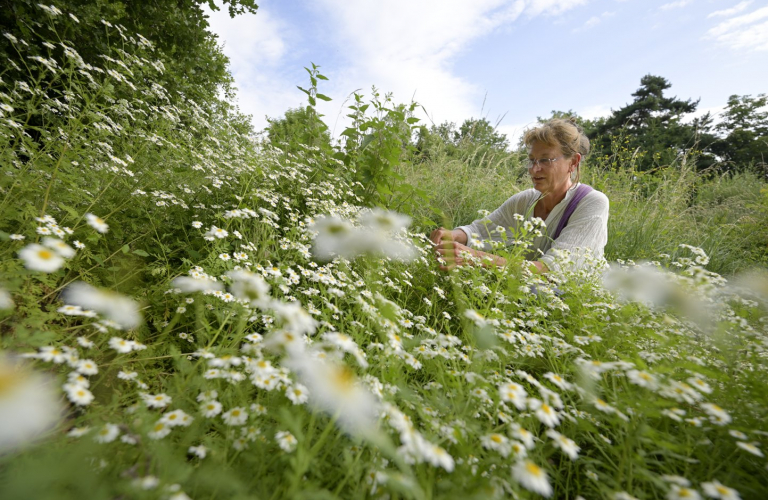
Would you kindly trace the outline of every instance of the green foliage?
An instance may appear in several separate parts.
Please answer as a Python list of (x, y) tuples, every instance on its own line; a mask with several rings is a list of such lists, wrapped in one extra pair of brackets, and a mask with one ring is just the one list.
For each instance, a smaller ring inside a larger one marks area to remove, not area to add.
[(418, 104), (413, 102), (408, 105), (394, 103), (391, 93), (383, 96), (374, 86), (369, 102), (365, 103), (363, 94), (353, 93), (354, 103), (348, 107), (352, 111), (347, 115), (352, 121), (351, 125), (341, 133), (343, 145), (337, 157), (355, 172), (354, 181), (355, 189), (363, 204), (369, 206), (383, 206), (406, 212), (412, 207), (422, 203), (427, 198), (425, 193), (411, 184), (404, 182), (404, 177), (398, 173), (398, 168), (403, 162), (407, 162), (413, 153), (412, 137), (419, 119), (412, 115)]
[[(510, 469), (543, 470), (556, 498), (668, 497), (674, 488), (667, 475), (683, 475), (698, 492), (714, 479), (738, 490), (742, 498), (764, 498), (768, 481), (764, 459), (752, 453), (768, 446), (763, 428), (767, 405), (764, 306), (758, 297), (744, 298), (705, 268), (707, 258), (700, 249), (678, 246), (653, 269), (672, 283), (675, 300), (665, 305), (626, 300), (603, 288), (595, 274), (552, 275), (552, 283), (521, 271), (528, 229), (513, 236), (523, 242), (502, 251), (511, 263), (507, 268), (464, 267), (448, 274), (439, 271), (424, 233), (366, 234), (382, 243), (409, 242), (417, 257), (406, 263), (389, 256), (317, 262), (312, 253), (313, 238), (339, 234), (340, 222), (323, 235), (322, 216), (332, 214), (355, 227), (368, 217), (384, 223), (392, 215), (360, 206), (355, 189), (377, 203), (401, 204), (412, 216), (429, 209), (427, 200), (408, 206), (399, 187), (425, 180), (446, 214), (465, 218), (521, 185), (524, 173), (490, 161), (467, 164), (446, 154), (418, 163), (408, 161), (414, 110), (375, 93), (369, 105), (356, 97), (344, 148), (335, 159), (321, 147), (298, 143), (292, 153), (252, 141), (241, 116), (223, 102), (198, 103), (160, 85), (159, 53), (131, 38), (92, 68), (82, 68), (73, 55), (51, 54), (32, 36), (12, 42), (27, 63), (17, 80), (0, 81), (0, 350), (0, 404), (3, 440), (45, 415), (53, 418), (54, 426), (16, 450), (0, 439), (0, 498), (112, 499), (301, 498), (538, 498)], [(646, 242), (637, 252), (691, 241), (673, 212), (715, 214), (715, 206), (728, 204), (724, 220), (713, 220), (708, 235), (768, 207), (764, 182), (753, 174), (708, 178), (695, 173), (685, 155), (679, 164), (629, 177), (622, 170), (594, 165), (588, 181), (608, 194), (626, 230), (642, 232)], [(66, 309), (62, 291), (78, 280), (119, 295), (106, 294), (112, 309), (89, 312)], [(23, 250), (44, 243), (49, 257), (63, 249), (46, 238), (51, 235), (76, 248), (50, 273), (32, 269)], [(126, 299), (144, 318), (135, 329), (109, 319), (109, 313), (132, 313)], [(223, 289), (182, 293), (178, 276)], [(344, 422), (360, 412), (373, 417), (358, 434)], [(9, 369), (7, 354), (22, 355), (32, 373)], [(669, 224), (645, 231), (642, 217), (673, 221)], [(68, 33), (74, 22), (61, 15), (55, 32)], [(449, 190), (469, 194), (450, 208)], [(394, 187), (389, 194), (355, 178)], [(321, 97), (311, 79), (310, 108)], [(39, 403), (48, 388), (55, 391), (47, 408)], [(623, 164), (629, 153), (617, 145), (616, 163)], [(685, 305), (702, 307), (697, 317), (686, 316)], [(757, 240), (765, 230), (758, 219), (751, 228)], [(251, 286), (265, 287), (243, 293), (245, 269)], [(247, 414), (242, 424), (233, 420), (235, 408)], [(636, 377), (642, 369), (657, 385)], [(305, 373), (310, 365), (331, 370)], [(667, 212), (648, 211), (667, 202)], [(630, 214), (633, 203), (647, 211)], [(309, 77), (322, 80), (314, 65)]]
[[(219, 10), (213, 0), (190, 0), (155, 2), (111, 0), (74, 0), (52, 5), (64, 8), (80, 22), (69, 23), (68, 31), (57, 34), (47, 29), (57, 16), (41, 13), (36, 0), (3, 0), (0, 6), (0, 30), (25, 40), (34, 32), (50, 40), (66, 37), (68, 43), (87, 63), (98, 64), (101, 56), (140, 36), (154, 44), (163, 56), (165, 71), (154, 78), (171, 93), (180, 92), (204, 105), (213, 100), (221, 89), (231, 95), (233, 80), (227, 69), (228, 60), (218, 46), (217, 37), (208, 30), (207, 17), (200, 6), (206, 5), (214, 10)], [(0, 58), (7, 59), (11, 67), (6, 67), (7, 76), (14, 80), (23, 77), (25, 61), (9, 40), (4, 37), (0, 39)], [(255, 13), (258, 8), (254, 0), (223, 0), (231, 17), (245, 13)], [(107, 23), (97, 29), (85, 27), (96, 26), (103, 22)], [(109, 25), (118, 26), (117, 30), (109, 29)]]
[(712, 151), (721, 157), (723, 162), (728, 162), (731, 169), (738, 165), (758, 164), (763, 166), (762, 171), (767, 173), (766, 166), (768, 162), (768, 113), (765, 109), (768, 104), (768, 95), (760, 94), (755, 97), (749, 95), (741, 96), (733, 95), (729, 97), (727, 106), (722, 115), (722, 121), (715, 126), (716, 130), (726, 136), (712, 143)]
[(268, 118), (269, 125), (265, 129), (267, 133), (269, 142), (274, 146), (294, 153), (298, 151), (301, 145), (320, 148), (327, 151), (331, 151), (331, 140), (326, 126), (312, 105), (301, 108), (287, 110), (283, 118), (272, 119)]
[[(667, 96), (663, 93), (671, 87), (671, 83), (661, 76), (647, 75), (641, 78), (641, 87), (632, 95), (635, 99), (627, 105), (612, 112), (611, 116), (597, 124), (588, 135), (597, 153), (604, 153), (610, 150), (612, 142), (619, 136), (630, 140), (627, 147), (653, 153), (638, 159), (638, 170), (645, 170), (672, 162), (687, 150), (706, 148), (715, 139), (711, 135), (703, 134), (699, 123), (686, 124), (681, 119), (696, 110), (699, 101), (685, 100)], [(708, 155), (698, 155), (697, 160), (699, 168), (711, 165), (713, 161)]]

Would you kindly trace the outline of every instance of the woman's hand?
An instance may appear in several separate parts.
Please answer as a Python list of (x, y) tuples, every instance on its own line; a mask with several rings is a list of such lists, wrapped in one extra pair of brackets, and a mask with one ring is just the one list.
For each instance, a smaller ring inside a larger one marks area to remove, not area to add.
[[(471, 265), (472, 263), (468, 257), (478, 257), (477, 253), (482, 253), (474, 250), (459, 242), (448, 239), (441, 239), (436, 243), (435, 248), (438, 258), (445, 262), (438, 261), (440, 264), (440, 269), (446, 271), (451, 270), (458, 266)], [(438, 231), (436, 230), (433, 235)]]
[(436, 245), (445, 240), (456, 241), (463, 244), (467, 244), (467, 237), (465, 232), (459, 229), (452, 230), (442, 227), (439, 228), (434, 230), (430, 235), (430, 240)]

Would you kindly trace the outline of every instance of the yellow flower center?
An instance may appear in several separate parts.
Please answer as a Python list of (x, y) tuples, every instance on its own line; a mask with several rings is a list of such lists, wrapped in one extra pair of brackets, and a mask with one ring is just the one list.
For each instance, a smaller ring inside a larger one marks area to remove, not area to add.
[(13, 371), (9, 369), (0, 369), (0, 397), (5, 393), (10, 393), (22, 378), (19, 373)]
[(526, 462), (525, 469), (526, 467), (526, 471), (532, 475), (539, 477), (542, 475), (542, 469), (538, 466), (535, 464), (531, 462)]
[(48, 250), (39, 250), (37, 254), (39, 258), (43, 259), (44, 260), (49, 260), (54, 257), (54, 253)]

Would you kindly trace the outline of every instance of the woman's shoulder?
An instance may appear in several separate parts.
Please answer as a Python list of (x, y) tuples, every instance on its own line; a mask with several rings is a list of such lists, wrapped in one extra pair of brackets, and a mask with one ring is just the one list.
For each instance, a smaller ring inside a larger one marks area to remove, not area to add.
[(609, 206), (609, 199), (606, 194), (592, 187), (592, 190), (582, 199), (582, 203), (585, 205), (596, 208), (600, 207), (607, 210)]

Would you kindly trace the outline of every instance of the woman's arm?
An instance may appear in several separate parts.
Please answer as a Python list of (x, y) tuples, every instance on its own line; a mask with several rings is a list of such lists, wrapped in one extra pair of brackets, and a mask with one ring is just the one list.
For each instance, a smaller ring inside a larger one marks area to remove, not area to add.
[[(445, 263), (440, 265), (440, 270), (450, 270), (458, 266), (469, 265), (475, 263), (465, 257), (468, 256), (480, 260), (482, 265), (486, 267), (494, 266), (503, 267), (507, 265), (508, 261), (503, 257), (469, 247), (456, 241), (446, 240), (442, 240), (436, 247), (437, 254)], [(531, 271), (536, 274), (542, 274), (548, 272), (547, 266), (543, 263), (539, 261), (529, 262)]]

